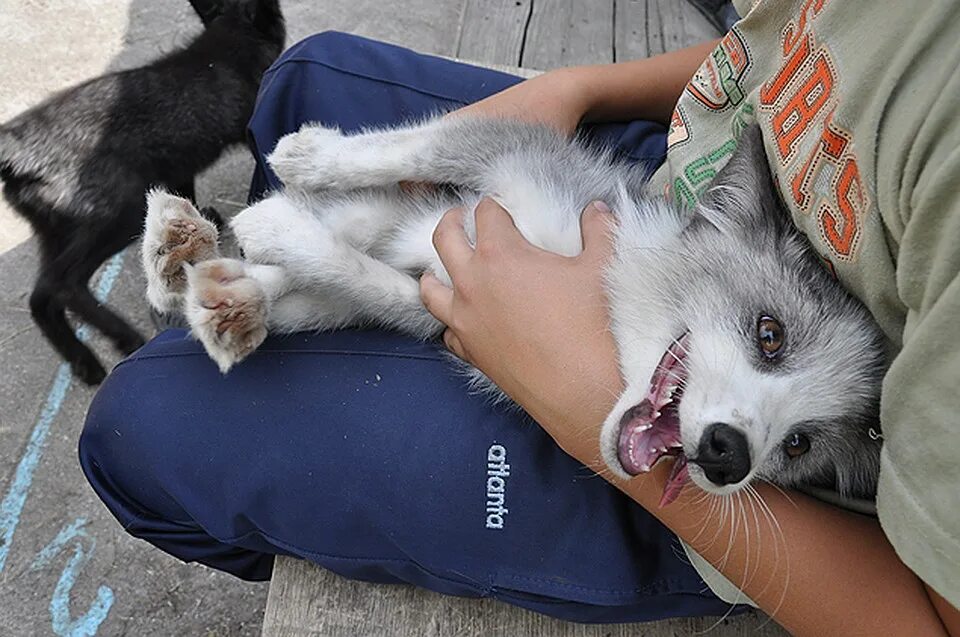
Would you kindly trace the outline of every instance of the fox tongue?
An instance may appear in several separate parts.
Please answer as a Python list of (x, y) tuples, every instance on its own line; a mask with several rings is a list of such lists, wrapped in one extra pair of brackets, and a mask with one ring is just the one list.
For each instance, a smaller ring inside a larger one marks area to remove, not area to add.
[(659, 503), (659, 507), (664, 507), (675, 501), (681, 492), (689, 476), (688, 468), (688, 464), (686, 456), (681, 454), (676, 459), (667, 480), (661, 499)]
[(672, 413), (660, 414), (648, 398), (625, 413), (621, 423), (621, 430), (618, 449), (618, 454), (621, 465), (631, 475), (648, 472), (653, 465), (663, 456), (680, 448), (679, 429)]

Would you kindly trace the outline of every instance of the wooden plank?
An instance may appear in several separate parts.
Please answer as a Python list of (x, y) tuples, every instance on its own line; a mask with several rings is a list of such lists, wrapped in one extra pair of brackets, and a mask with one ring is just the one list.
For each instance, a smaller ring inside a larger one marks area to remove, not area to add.
[(646, 27), (647, 39), (649, 54), (651, 56), (662, 54), (668, 50), (665, 46), (663, 15), (663, 7), (661, 2), (651, 2), (647, 1)]
[(616, 61), (639, 59), (704, 42), (720, 35), (712, 25), (686, 0), (617, 0), (615, 20), (615, 41)]
[(278, 558), (271, 584), (263, 630), (264, 637), (299, 637), (309, 635), (318, 637), (539, 637), (662, 637), (705, 633), (722, 637), (780, 637), (787, 633), (761, 614), (749, 614), (723, 619), (715, 618), (678, 619), (645, 624), (607, 625), (589, 625), (564, 622), (488, 599), (468, 599), (445, 596), (408, 586), (382, 585), (350, 581), (323, 570), (307, 562), (290, 558)]
[(683, 1), (676, 4), (680, 14), (680, 24), (682, 32), (677, 41), (677, 48), (682, 48), (720, 37), (725, 34), (720, 32), (689, 2)]
[(615, 15), (615, 62), (634, 60), (651, 56), (647, 31), (647, 21), (648, 17), (647, 0), (617, 0)]
[(685, 1), (646, 0), (647, 10), (647, 34), (649, 55), (654, 55), (682, 48), (721, 36), (698, 11)]
[(523, 45), (523, 37), (533, 4), (532, 0), (467, 0), (460, 21), (460, 35), (455, 56), (483, 63), (514, 66), (520, 66), (520, 58)]
[(520, 65), (527, 68), (548, 69), (579, 64), (613, 63), (614, 0), (535, 0), (525, 41)]

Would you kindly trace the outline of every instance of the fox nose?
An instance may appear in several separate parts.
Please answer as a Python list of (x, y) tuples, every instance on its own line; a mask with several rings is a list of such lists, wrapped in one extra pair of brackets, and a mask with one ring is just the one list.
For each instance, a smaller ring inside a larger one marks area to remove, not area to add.
[(725, 423), (713, 423), (704, 431), (697, 449), (697, 458), (692, 460), (702, 468), (707, 478), (713, 483), (721, 486), (739, 482), (748, 474), (751, 464), (749, 446), (746, 436), (739, 430)]

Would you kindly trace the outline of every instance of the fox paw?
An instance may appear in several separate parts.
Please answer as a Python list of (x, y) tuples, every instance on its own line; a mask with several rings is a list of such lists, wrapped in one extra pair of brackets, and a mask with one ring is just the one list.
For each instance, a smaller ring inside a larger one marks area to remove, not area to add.
[(268, 306), (267, 298), (259, 282), (245, 274), (244, 263), (229, 259), (216, 259), (187, 267), (186, 315), (193, 334), (202, 344), (223, 373), (252, 353), (264, 340), (267, 334), (266, 321)]
[(343, 181), (345, 176), (338, 168), (345, 138), (337, 128), (327, 128), (314, 124), (302, 126), (299, 131), (286, 135), (279, 140), (274, 150), (268, 157), (268, 162), (280, 180), (289, 188), (319, 189), (336, 188), (351, 188), (350, 184)]
[(184, 266), (219, 257), (217, 244), (218, 234), (216, 226), (200, 214), (189, 201), (158, 189), (151, 192), (147, 200), (147, 214), (142, 249), (142, 259), (147, 281), (147, 297), (152, 306), (160, 312), (169, 312), (179, 305), (185, 291), (187, 282)]

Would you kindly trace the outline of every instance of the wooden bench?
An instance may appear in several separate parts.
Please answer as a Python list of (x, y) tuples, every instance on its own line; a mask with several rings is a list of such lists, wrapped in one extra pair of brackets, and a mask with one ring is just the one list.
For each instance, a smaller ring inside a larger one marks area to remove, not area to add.
[[(719, 635), (783, 635), (782, 631), (765, 616), (752, 614), (725, 619), (711, 618), (667, 621), (650, 624), (591, 626), (562, 622), (492, 600), (454, 598), (407, 586), (380, 585), (347, 580), (304, 561), (281, 557), (276, 560), (264, 618), (263, 635), (270, 637), (316, 636), (479, 637), (624, 637), (628, 635), (690, 635), (707, 631)], [(607, 63), (647, 57), (719, 36), (704, 18), (684, 0), (467, 0), (461, 13), (455, 57), (525, 75), (557, 67), (589, 63)]]

